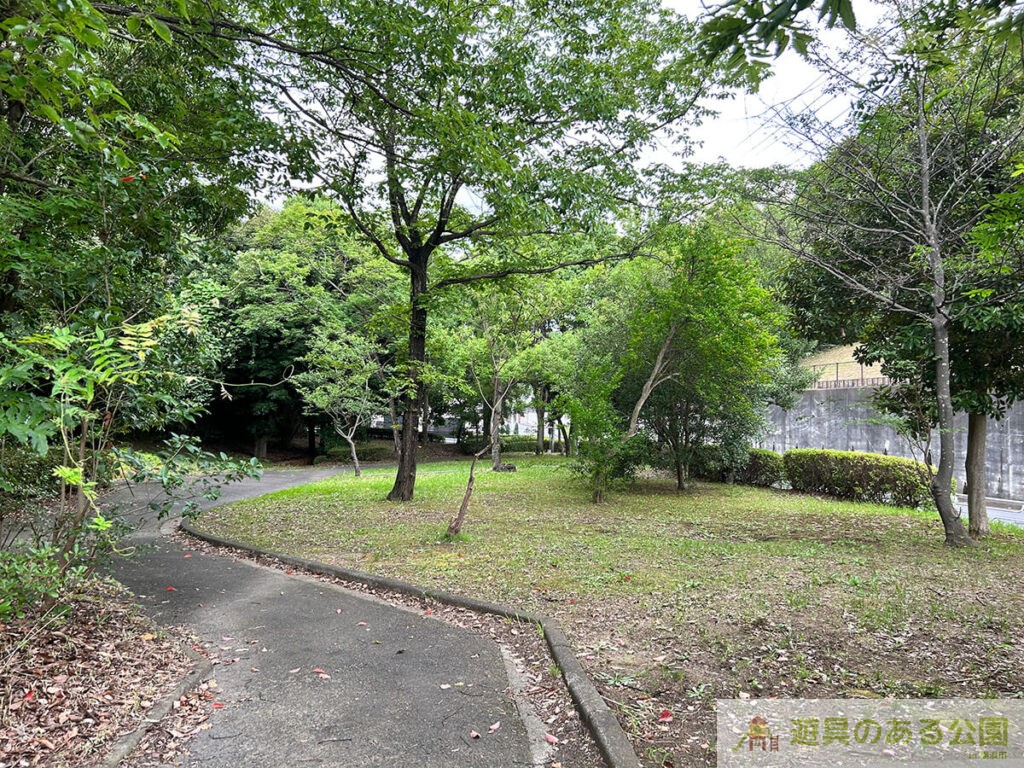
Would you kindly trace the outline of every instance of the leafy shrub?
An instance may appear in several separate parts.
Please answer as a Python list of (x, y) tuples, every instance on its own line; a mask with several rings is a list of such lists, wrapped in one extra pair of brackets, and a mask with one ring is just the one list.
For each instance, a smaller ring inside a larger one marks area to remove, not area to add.
[(785, 478), (784, 464), (782, 455), (770, 450), (760, 449), (750, 449), (747, 464), (736, 473), (736, 481), (742, 484), (763, 487), (770, 487), (782, 482)]
[(806, 449), (793, 449), (783, 456), (785, 474), (794, 490), (831, 496), (842, 499), (879, 503), (897, 506), (916, 507), (931, 502), (928, 470), (924, 464), (910, 459), (861, 452)]
[[(360, 462), (369, 462), (390, 461), (396, 458), (393, 442), (370, 442), (366, 443), (357, 443), (356, 450)], [(326, 454), (329, 459), (342, 463), (351, 463), (351, 454), (348, 444), (333, 446), (327, 449)]]
[[(533, 453), (536, 449), (537, 441), (534, 435), (501, 435), (501, 448), (502, 452), (519, 453)], [(491, 441), (482, 437), (464, 438), (459, 444), (460, 450), (467, 455), (475, 454)], [(551, 450), (551, 439), (544, 438), (544, 451)], [(561, 449), (561, 442), (556, 440), (555, 447), (556, 451)]]
[(20, 552), (10, 551), (0, 551), (0, 621), (23, 616), (36, 607), (45, 609), (59, 602), (77, 586), (86, 573), (86, 567), (82, 565), (68, 567), (63, 565), (56, 548), (45, 546)]

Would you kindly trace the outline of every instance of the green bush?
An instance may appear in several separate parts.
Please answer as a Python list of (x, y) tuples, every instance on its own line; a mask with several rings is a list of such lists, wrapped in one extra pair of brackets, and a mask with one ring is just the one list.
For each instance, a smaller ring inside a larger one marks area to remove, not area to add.
[(85, 566), (62, 567), (57, 548), (46, 546), (20, 552), (10, 551), (0, 551), (0, 622), (16, 617), (21, 618), (34, 609), (46, 609), (64, 599), (84, 578), (86, 570)]
[(770, 450), (760, 449), (750, 449), (748, 460), (745, 466), (736, 473), (736, 482), (747, 485), (763, 487), (770, 487), (782, 482), (785, 478), (784, 464), (782, 455)]
[[(379, 442), (357, 443), (356, 450), (360, 462), (371, 462), (390, 461), (396, 458), (393, 442)], [(351, 463), (351, 454), (348, 444), (332, 446), (326, 450), (325, 454), (329, 459), (342, 463)]]
[(793, 449), (783, 456), (785, 475), (794, 490), (810, 493), (817, 493), (844, 499), (886, 504), (895, 506), (918, 507), (931, 501), (928, 470), (924, 464), (910, 459), (861, 452), (806, 449)]
[[(501, 451), (512, 453), (533, 453), (536, 449), (537, 441), (536, 436), (530, 435), (501, 435)], [(467, 455), (475, 454), (483, 448), (490, 441), (482, 437), (464, 438), (459, 444), (460, 450)], [(544, 438), (544, 451), (550, 450), (551, 444), (550, 439)], [(561, 450), (561, 442), (556, 440), (555, 447), (556, 452)]]

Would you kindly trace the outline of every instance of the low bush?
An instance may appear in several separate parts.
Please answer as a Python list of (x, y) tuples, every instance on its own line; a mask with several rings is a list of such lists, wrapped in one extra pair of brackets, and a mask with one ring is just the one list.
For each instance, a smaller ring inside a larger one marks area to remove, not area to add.
[[(536, 450), (537, 438), (533, 435), (501, 435), (501, 448), (502, 452), (519, 453), (532, 453)], [(481, 437), (464, 438), (459, 444), (460, 450), (468, 456), (476, 453), (489, 443), (489, 439)], [(551, 439), (544, 438), (544, 451), (551, 450)], [(555, 441), (555, 451), (561, 451), (561, 441)]]
[[(377, 462), (394, 460), (396, 456), (393, 442), (380, 442), (357, 443), (356, 450), (360, 462)], [(348, 444), (332, 446), (326, 450), (325, 455), (331, 460), (341, 463), (351, 463), (351, 453)]]
[(783, 456), (773, 451), (755, 448), (750, 450), (748, 460), (745, 466), (738, 470), (735, 477), (736, 482), (746, 485), (765, 487), (771, 487), (785, 480), (785, 474)]
[(0, 621), (6, 621), (16, 617), (20, 618), (36, 610), (45, 610), (63, 600), (79, 585), (87, 570), (84, 565), (64, 567), (55, 547), (44, 546), (19, 552), (11, 551), (0, 551)]
[(910, 459), (861, 452), (806, 449), (792, 449), (783, 456), (785, 474), (793, 489), (802, 492), (822, 494), (842, 499), (879, 503), (896, 506), (917, 507), (931, 502), (928, 470), (924, 464)]

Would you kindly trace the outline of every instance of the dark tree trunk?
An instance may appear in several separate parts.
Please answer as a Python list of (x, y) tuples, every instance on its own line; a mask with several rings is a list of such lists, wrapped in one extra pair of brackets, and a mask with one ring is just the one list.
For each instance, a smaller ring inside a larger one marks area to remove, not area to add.
[(254, 447), (254, 457), (257, 459), (262, 460), (266, 459), (267, 453), (268, 436), (262, 435), (255, 438)]
[(411, 259), (410, 280), (410, 302), (411, 312), (408, 351), (408, 384), (402, 399), (403, 409), (398, 469), (393, 487), (386, 498), (392, 501), (409, 501), (413, 499), (416, 475), (416, 453), (420, 406), (420, 387), (422, 371), (426, 356), (427, 309), (423, 297), (427, 289), (427, 255), (425, 254), (415, 260)]
[(394, 450), (396, 454), (400, 454), (401, 448), (400, 429), (396, 402), (394, 396), (389, 399), (389, 405), (391, 421), (391, 428), (394, 444)]
[(986, 504), (987, 490), (986, 457), (987, 430), (988, 420), (986, 414), (970, 413), (968, 419), (967, 454), (965, 466), (967, 485), (969, 524), (969, 533), (972, 538), (977, 539), (984, 537), (990, 532)]
[(677, 453), (674, 460), (676, 473), (677, 487), (677, 491), (686, 491), (688, 479), (688, 467), (681, 457)]
[(493, 410), (487, 402), (482, 402), (482, 421), (483, 425), (482, 434), (486, 443), (489, 443), (491, 438), (491, 423), (493, 415)]

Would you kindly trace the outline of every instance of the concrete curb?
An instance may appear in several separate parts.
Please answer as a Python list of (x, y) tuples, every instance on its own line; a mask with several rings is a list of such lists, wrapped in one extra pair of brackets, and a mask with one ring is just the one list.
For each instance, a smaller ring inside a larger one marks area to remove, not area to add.
[(181, 645), (183, 652), (197, 663), (196, 668), (177, 685), (172, 692), (152, 706), (147, 712), (142, 724), (134, 730), (118, 739), (106, 757), (99, 764), (98, 768), (117, 768), (135, 749), (152, 726), (157, 724), (172, 711), (174, 702), (190, 690), (212, 675), (213, 665), (210, 661), (187, 646)]
[(582, 720), (590, 731), (608, 768), (638, 768), (640, 761), (617, 719), (585, 672), (557, 621), (545, 616), (518, 611), (468, 597), (422, 587), (396, 579), (274, 552), (199, 531), (183, 519), (179, 528), (188, 535), (217, 546), (236, 549), (255, 555), (274, 559), (291, 566), (384, 590), (489, 614), (540, 626), (553, 659), (559, 668)]

